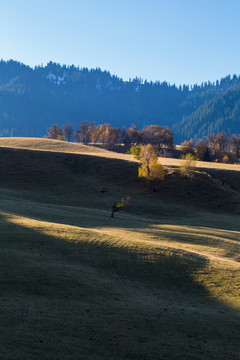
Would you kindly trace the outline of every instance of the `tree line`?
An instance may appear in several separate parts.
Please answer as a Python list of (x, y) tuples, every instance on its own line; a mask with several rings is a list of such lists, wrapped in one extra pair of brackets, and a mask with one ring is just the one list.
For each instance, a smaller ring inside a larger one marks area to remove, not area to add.
[(213, 161), (227, 163), (235, 163), (240, 161), (240, 134), (227, 135), (225, 132), (221, 132), (215, 135), (213, 134), (208, 135), (205, 140), (200, 138), (195, 144), (193, 139), (188, 141), (184, 141), (181, 145), (181, 151), (183, 155), (190, 154), (194, 156), (196, 160), (209, 161)]
[(130, 151), (133, 155), (139, 150), (139, 146), (151, 144), (159, 156), (178, 157), (184, 157), (188, 154), (193, 155), (196, 160), (207, 161), (213, 161), (229, 163), (235, 163), (240, 161), (240, 134), (227, 135), (224, 131), (215, 135), (211, 134), (204, 139), (200, 139), (194, 143), (194, 139), (187, 140), (181, 143), (180, 151), (176, 151), (174, 143), (174, 133), (169, 130), (167, 126), (152, 125), (146, 126), (139, 130), (133, 123), (129, 128), (123, 129), (114, 127), (109, 124), (104, 124), (96, 125), (88, 121), (83, 121), (78, 126), (76, 132), (71, 124), (64, 125), (63, 128), (55, 124), (47, 130), (47, 138), (70, 141), (74, 141), (86, 145), (91, 144), (95, 146), (100, 146), (108, 150), (126, 152)]
[(124, 152), (128, 151), (134, 146), (145, 145), (150, 144), (154, 146), (159, 155), (169, 156), (174, 149), (174, 133), (170, 131), (168, 127), (162, 127), (158, 125), (149, 125), (140, 130), (135, 125), (131, 125), (131, 127), (124, 129), (114, 127), (109, 124), (104, 124), (96, 125), (88, 121), (83, 121), (78, 126), (76, 132), (71, 124), (64, 125), (63, 128), (55, 124), (47, 130), (47, 138), (60, 140), (73, 141), (87, 145), (91, 143), (95, 146), (100, 144), (104, 148), (108, 150), (115, 150)]

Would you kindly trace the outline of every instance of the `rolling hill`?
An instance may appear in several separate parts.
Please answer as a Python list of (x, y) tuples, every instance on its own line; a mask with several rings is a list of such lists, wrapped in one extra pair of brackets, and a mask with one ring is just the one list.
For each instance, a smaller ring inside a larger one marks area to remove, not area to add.
[[(137, 163), (125, 155), (96, 150), (91, 147), (42, 139), (0, 139), (0, 188), (1, 258), (0, 262), (1, 344), (1, 359), (153, 359), (226, 359), (237, 360), (239, 356), (240, 306), (239, 281), (240, 227), (239, 223), (240, 207), (239, 167), (234, 171), (226, 167), (202, 169), (192, 180), (180, 177), (174, 169), (175, 165), (168, 159), (168, 173), (165, 180), (157, 184), (157, 192), (149, 193), (145, 182), (137, 178)], [(133, 201), (131, 211), (117, 213), (115, 218), (111, 218), (111, 203), (129, 195)], [(224, 175), (227, 185), (222, 186), (221, 180)]]

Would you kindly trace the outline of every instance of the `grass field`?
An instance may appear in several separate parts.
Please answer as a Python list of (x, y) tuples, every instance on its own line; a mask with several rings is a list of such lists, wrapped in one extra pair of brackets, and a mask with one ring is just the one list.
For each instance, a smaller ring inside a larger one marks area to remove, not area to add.
[[(165, 180), (156, 185), (158, 192), (148, 193), (146, 183), (137, 178), (137, 164), (128, 156), (87, 147), (42, 139), (13, 139), (0, 139), (0, 215), (1, 233), (0, 252), (1, 356), (2, 360), (67, 359), (206, 359), (239, 360), (240, 310), (240, 173), (237, 165), (233, 170), (227, 166), (206, 168), (193, 179), (185, 179), (170, 171)], [(131, 197), (133, 206), (130, 212), (117, 213), (115, 218), (111, 218), (111, 203), (127, 196)], [(171, 159), (167, 159), (167, 166), (174, 166)], [(225, 187), (220, 181), (225, 178)]]
[[(78, 153), (82, 154), (98, 156), (108, 158), (120, 159), (125, 160), (132, 161), (136, 161), (131, 155), (113, 152), (91, 146), (86, 146), (76, 143), (71, 143), (43, 138), (19, 138), (0, 138), (0, 147), (7, 147), (21, 149), (28, 149), (35, 150), (59, 152), (70, 153)], [(196, 164), (198, 168), (221, 170), (231, 170), (240, 171), (240, 165), (236, 164), (225, 164), (213, 162), (208, 162), (198, 161)], [(160, 157), (159, 160), (164, 166), (171, 166), (178, 167), (184, 160), (178, 159), (174, 159), (170, 158)]]

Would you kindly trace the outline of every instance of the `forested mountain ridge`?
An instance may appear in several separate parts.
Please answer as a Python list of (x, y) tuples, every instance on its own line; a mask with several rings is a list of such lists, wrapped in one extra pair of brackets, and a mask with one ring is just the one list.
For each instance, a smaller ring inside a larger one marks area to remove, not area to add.
[(0, 61), (0, 136), (42, 136), (46, 133), (46, 129), (54, 123), (61, 125), (70, 123), (74, 126), (85, 120), (93, 121), (97, 124), (108, 123), (117, 127), (127, 127), (134, 123), (139, 129), (146, 125), (155, 124), (162, 126), (168, 126), (175, 134), (175, 142), (178, 143), (186, 139), (203, 137), (212, 132), (216, 133), (223, 130), (229, 133), (240, 133), (240, 120), (239, 116), (240, 96), (240, 77), (235, 75), (232, 77), (228, 76), (215, 83), (206, 83), (190, 87), (186, 85), (180, 86), (170, 85), (165, 82), (148, 82), (138, 78), (128, 81), (124, 81), (116, 76), (112, 76), (109, 72), (96, 69), (78, 68), (74, 66), (61, 65), (50, 62), (44, 67), (38, 66), (33, 69), (16, 61)]
[(185, 136), (185, 138), (199, 138), (206, 134), (213, 133), (215, 134), (219, 132), (224, 131), (229, 134), (240, 133), (240, 85), (237, 86), (217, 95), (212, 99), (207, 101), (201, 105), (191, 114), (183, 117), (181, 121), (175, 124), (174, 123), (174, 128), (179, 137)]

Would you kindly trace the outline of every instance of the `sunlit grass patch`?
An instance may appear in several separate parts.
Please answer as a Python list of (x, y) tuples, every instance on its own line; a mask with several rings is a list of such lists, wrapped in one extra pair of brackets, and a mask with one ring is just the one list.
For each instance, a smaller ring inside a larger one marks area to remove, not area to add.
[[(34, 231), (36, 240), (41, 235), (45, 235), (51, 239), (50, 249), (54, 246), (53, 238), (76, 245), (80, 244), (92, 248), (102, 246), (110, 252), (107, 256), (111, 256), (111, 252), (115, 249), (123, 250), (127, 253), (136, 255), (140, 262), (152, 264), (162, 264), (166, 261), (176, 265), (180, 264), (184, 265), (184, 271), (189, 268), (189, 276), (192, 276), (195, 281), (205, 287), (211, 296), (222, 301), (239, 306), (239, 288), (240, 274), (239, 276), (240, 265), (238, 261), (239, 257), (239, 242), (231, 239), (234, 235), (238, 240), (240, 236), (239, 232), (234, 232), (223, 230), (189, 226), (169, 225), (168, 224), (154, 225), (148, 224), (147, 228), (118, 228), (110, 227), (108, 222), (108, 227), (80, 227), (29, 218), (5, 213), (1, 217), (10, 224), (14, 224), (27, 229)], [(196, 262), (203, 263), (200, 267), (195, 267)], [(230, 235), (230, 239), (226, 237), (228, 233)]]

